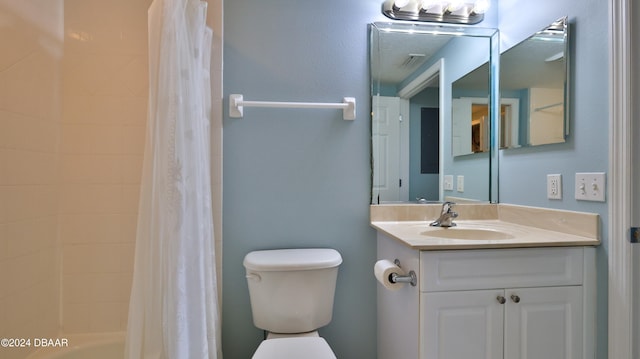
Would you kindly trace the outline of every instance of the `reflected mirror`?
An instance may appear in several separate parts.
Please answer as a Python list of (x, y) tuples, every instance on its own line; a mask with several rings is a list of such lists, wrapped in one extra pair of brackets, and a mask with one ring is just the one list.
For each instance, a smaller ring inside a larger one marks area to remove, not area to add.
[(569, 94), (568, 67), (569, 62), (568, 25), (567, 17), (563, 17), (500, 55), (500, 90), (501, 102), (506, 109), (501, 118), (500, 148), (505, 149), (565, 142), (568, 131), (569, 116), (568, 105)]
[(490, 151), (490, 117), (489, 94), (489, 66), (487, 62), (452, 83), (452, 152), (453, 156), (459, 156)]
[[(489, 105), (497, 100), (497, 88), (492, 85), (495, 74), (493, 62), (497, 57), (497, 30), (484, 28), (406, 23), (375, 23), (370, 25), (370, 52), (372, 108), (372, 203), (458, 201), (497, 201), (497, 167), (496, 152), (491, 145), (497, 116)], [(462, 98), (471, 99), (482, 98), (485, 109), (484, 120), (480, 123), (472, 122), (471, 114), (477, 110), (471, 102), (469, 106), (468, 140), (470, 148), (477, 148), (478, 152), (470, 151), (468, 156), (454, 156), (454, 150), (452, 113), (454, 100)], [(474, 70), (484, 66), (485, 75), (481, 78), (472, 80)], [(467, 82), (482, 83), (482, 88), (461, 88)], [(472, 139), (481, 147), (471, 147)]]

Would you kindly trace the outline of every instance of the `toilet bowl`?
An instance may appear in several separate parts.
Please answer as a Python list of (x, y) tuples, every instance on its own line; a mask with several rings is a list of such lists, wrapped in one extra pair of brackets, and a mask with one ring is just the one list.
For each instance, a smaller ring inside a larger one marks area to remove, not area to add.
[(251, 359), (336, 359), (335, 355), (326, 341), (320, 337), (294, 337), (286, 338), (281, 338), (269, 339), (262, 341), (258, 348)]
[(326, 341), (318, 335), (317, 329), (326, 325), (331, 321), (338, 266), (343, 262), (340, 254), (333, 249), (319, 248), (311, 249), (289, 249), (254, 251), (247, 254), (243, 262), (246, 269), (246, 274), (249, 290), (254, 325), (268, 332), (267, 339), (261, 343), (254, 354), (253, 359), (317, 359), (337, 358)]

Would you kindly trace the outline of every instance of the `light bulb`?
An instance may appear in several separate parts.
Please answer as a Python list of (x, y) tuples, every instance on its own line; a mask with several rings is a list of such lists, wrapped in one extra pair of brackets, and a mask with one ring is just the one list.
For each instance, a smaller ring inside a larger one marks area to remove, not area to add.
[(438, 0), (424, 0), (420, 6), (424, 11), (429, 12), (429, 10), (434, 10), (435, 7), (441, 4), (440, 3)]
[(437, 4), (437, 1), (433, 0), (425, 0), (421, 2), (421, 7), (423, 10), (427, 10)]
[(483, 14), (487, 11), (490, 6), (490, 4), (489, 0), (477, 0), (475, 3), (473, 10), (474, 13), (479, 14)]
[(394, 3), (394, 7), (398, 8), (399, 9), (406, 6), (410, 1), (411, 0), (395, 0)]
[(462, 0), (454, 0), (450, 1), (447, 7), (447, 11), (451, 12), (455, 12), (460, 9), (461, 9), (464, 4)]

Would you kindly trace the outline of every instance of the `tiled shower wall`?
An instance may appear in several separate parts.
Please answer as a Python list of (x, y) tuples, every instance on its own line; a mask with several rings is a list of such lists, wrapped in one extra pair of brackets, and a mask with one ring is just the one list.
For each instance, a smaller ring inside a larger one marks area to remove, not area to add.
[[(63, 26), (62, 0), (0, 1), (0, 338), (54, 337), (58, 329), (59, 305), (59, 283), (57, 253), (58, 212), (57, 193), (57, 171), (61, 109), (61, 73)], [(0, 358), (19, 358), (27, 354), (25, 350), (11, 348), (0, 348)]]
[(132, 273), (138, 199), (145, 135), (147, 96), (147, 10), (151, 0), (65, 0), (64, 21), (65, 35), (63, 69), (63, 114), (61, 123), (59, 215), (62, 273), (62, 332), (114, 331), (125, 330)]
[[(147, 10), (152, 0), (65, 0), (65, 28), (64, 59), (63, 114), (61, 123), (59, 215), (59, 230), (62, 249), (62, 332), (125, 331), (133, 267), (138, 200), (145, 138), (148, 88), (147, 47)], [(212, 152), (214, 212), (219, 255), (221, 251), (220, 211), (221, 203), (221, 110), (214, 111), (212, 126)], [(214, 104), (221, 108), (221, 31), (222, 1), (209, 1), (209, 22), (215, 33), (212, 70)]]
[[(145, 137), (147, 90), (147, 10), (151, 0), (0, 0), (0, 173), (0, 337), (55, 337), (59, 333), (125, 330), (132, 273), (139, 186)], [(221, 252), (221, 110), (214, 111), (212, 126), (212, 151), (214, 214), (219, 261)], [(221, 60), (222, 0), (210, 0), (208, 22), (214, 29), (214, 56), (212, 68), (214, 106), (221, 106)], [(26, 353), (0, 350), (0, 358), (22, 358)]]

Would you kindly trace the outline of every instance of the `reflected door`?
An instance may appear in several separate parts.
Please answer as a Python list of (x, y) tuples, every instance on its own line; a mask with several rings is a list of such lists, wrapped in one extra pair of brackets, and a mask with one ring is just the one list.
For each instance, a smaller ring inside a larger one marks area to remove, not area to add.
[(401, 98), (395, 97), (374, 96), (373, 101), (373, 120), (372, 124), (373, 140), (373, 164), (374, 172), (373, 181), (374, 203), (406, 201), (408, 194), (408, 156), (402, 156), (403, 152), (407, 150), (403, 148), (408, 145), (408, 141), (401, 141), (409, 124), (403, 125), (403, 117), (409, 118), (401, 113)]

